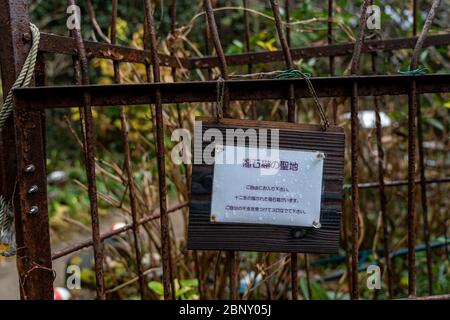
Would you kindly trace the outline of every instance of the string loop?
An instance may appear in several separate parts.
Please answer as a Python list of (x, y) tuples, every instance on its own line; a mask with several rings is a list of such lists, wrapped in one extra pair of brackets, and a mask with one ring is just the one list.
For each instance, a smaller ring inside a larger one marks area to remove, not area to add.
[(223, 118), (223, 104), (225, 89), (225, 83), (224, 78), (220, 77), (217, 79), (216, 90), (217, 97), (216, 100), (216, 112), (217, 120), (220, 122)]
[(326, 131), (330, 126), (324, 110), (310, 79), (312, 75), (309, 73), (305, 73), (296, 69), (292, 68), (283, 72), (276, 77), (276, 79), (286, 79), (303, 78), (306, 82), (310, 93), (313, 98), (321, 120), (321, 124), (324, 131)]

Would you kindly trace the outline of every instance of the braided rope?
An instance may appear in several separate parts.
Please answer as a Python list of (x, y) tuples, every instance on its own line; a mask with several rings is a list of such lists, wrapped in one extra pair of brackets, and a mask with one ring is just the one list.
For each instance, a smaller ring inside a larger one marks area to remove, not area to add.
[(30, 27), (32, 35), (32, 46), (30, 51), (26, 59), (19, 75), (9, 92), (4, 102), (3, 108), (0, 111), (0, 130), (3, 128), (7, 120), (11, 114), (13, 109), (12, 99), (13, 97), (13, 90), (17, 88), (23, 87), (27, 87), (30, 83), (33, 76), (37, 57), (40, 38), (40, 31), (34, 24), (30, 23)]
[[(30, 23), (30, 28), (32, 36), (32, 45), (30, 50), (18, 77), (11, 88), (0, 111), (0, 131), (4, 128), (6, 122), (10, 116), (13, 110), (13, 90), (17, 88), (29, 86), (33, 77), (37, 58), (40, 39), (40, 31), (34, 24)], [(8, 202), (5, 197), (0, 195), (0, 245), (3, 245), (7, 247), (6, 251), (0, 251), (0, 256), (11, 256), (16, 254), (16, 249), (14, 232), (13, 213), (11, 206)]]

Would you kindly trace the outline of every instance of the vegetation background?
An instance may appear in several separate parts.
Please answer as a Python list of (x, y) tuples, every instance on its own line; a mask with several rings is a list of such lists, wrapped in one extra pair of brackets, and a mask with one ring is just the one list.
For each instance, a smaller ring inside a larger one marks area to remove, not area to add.
[[(90, 219), (83, 159), (79, 142), (80, 121), (78, 107), (69, 110), (52, 110), (47, 113), (47, 164), (48, 168), (52, 241), (55, 247), (89, 237)], [(98, 145), (97, 173), (102, 229), (107, 230), (115, 222), (130, 222), (130, 212), (118, 107), (112, 106), (94, 111)], [(197, 257), (186, 249), (187, 209), (171, 213), (172, 250), (178, 299), (227, 298), (225, 254), (201, 251)], [(127, 109), (134, 177), (138, 194), (138, 209), (140, 217), (156, 212), (158, 205), (157, 171), (152, 106), (137, 106)], [(154, 1), (160, 52), (167, 54), (173, 49), (179, 57), (214, 55), (213, 51), (207, 52), (205, 44), (205, 25), (201, 1), (177, 1), (177, 34), (170, 34), (170, 0)], [(240, 297), (245, 298), (289, 298), (289, 254), (240, 253)], [(425, 140), (427, 178), (450, 176), (449, 138), (450, 124), (450, 94), (428, 94), (421, 97)], [(450, 256), (446, 244), (449, 227), (449, 184), (432, 184), (428, 186), (429, 216), (433, 249), (433, 285), (435, 294), (450, 292)], [(384, 96), (380, 101), (384, 119), (383, 144), (385, 150), (386, 180), (401, 180), (407, 178), (407, 96)], [(299, 275), (302, 298), (318, 299), (349, 299), (344, 248), (348, 239), (343, 239), (340, 254), (335, 256), (309, 255), (310, 289), (307, 282), (304, 261)], [(110, 299), (138, 299), (132, 238), (130, 233), (107, 242), (108, 255), (105, 264)], [(395, 274), (395, 297), (404, 297), (407, 291), (406, 230), (406, 187), (387, 188), (389, 224)], [(327, 1), (292, 1), (291, 26), (292, 48), (327, 44)], [(383, 266), (378, 189), (361, 190), (361, 269), (377, 261)], [(215, 1), (217, 20), (222, 43), (227, 54), (245, 53), (242, 1), (238, 0)], [(250, 0), (250, 46), (252, 51), (271, 51), (280, 49), (269, 1)], [(384, 0), (374, 2), (381, 7), (381, 30), (370, 36), (385, 39), (412, 36), (412, 1)], [(82, 31), (84, 39), (103, 42), (110, 40), (111, 0), (78, 0), (82, 10)], [(143, 9), (142, 0), (119, 1), (117, 32), (118, 44), (143, 49)], [(377, 176), (377, 158), (372, 98), (361, 98), (361, 109), (367, 112), (368, 124), (362, 119), (363, 127), (360, 132), (360, 182), (373, 182)], [(162, 297), (158, 221), (153, 221), (142, 228), (141, 246), (145, 254), (143, 264), (147, 270), (148, 295), (154, 298)], [(44, 32), (66, 35), (66, 0), (30, 0), (32, 21)], [(180, 126), (192, 130), (195, 116), (211, 114), (211, 103), (179, 104), (179, 114), (175, 105), (164, 109), (165, 140), (168, 156), (172, 147), (171, 132)], [(361, 1), (336, 0), (333, 21), (333, 42), (354, 41)], [(251, 118), (253, 107), (259, 120), (286, 120), (287, 112), (283, 101), (260, 101), (249, 103), (232, 103), (232, 116), (238, 118)], [(73, 61), (69, 56), (49, 55), (46, 67), (47, 85), (66, 85), (74, 83)], [(166, 166), (170, 205), (182, 203), (189, 199), (186, 181), (186, 168), (167, 161)], [(379, 74), (396, 74), (398, 70), (408, 70), (412, 50), (379, 53), (375, 58)], [(419, 63), (434, 73), (450, 73), (450, 52), (448, 46), (423, 49)], [(110, 60), (91, 59), (90, 64), (90, 83), (105, 84), (113, 83), (113, 68)], [(329, 76), (329, 58), (313, 58), (295, 61), (296, 67), (315, 76)], [(331, 120), (333, 103), (337, 105), (337, 122), (349, 132), (349, 99), (321, 99)], [(123, 83), (147, 82), (144, 65), (122, 63), (120, 69)], [(450, 33), (450, 1), (443, 0), (430, 34)], [(69, 263), (83, 264), (83, 284), (94, 285), (89, 249), (69, 258)], [(319, 122), (312, 100), (298, 100), (298, 120), (304, 123)], [(418, 295), (428, 294), (424, 251), (417, 251)], [(209, 76), (205, 70), (180, 70), (177, 81), (206, 80)], [(361, 293), (364, 298), (385, 299), (387, 290), (369, 291), (365, 283), (366, 272), (361, 272)], [(282, 62), (252, 65), (254, 73), (284, 70), (286, 66)], [(337, 57), (335, 75), (348, 75), (351, 57)], [(430, 6), (431, 1), (419, 1), (419, 31)], [(361, 63), (363, 74), (373, 74), (370, 55), (364, 54)], [(423, 243), (421, 212), (418, 198), (418, 246)], [(230, 67), (230, 74), (237, 75), (248, 73), (247, 66)], [(162, 68), (163, 82), (173, 82), (170, 68)], [(73, 293), (75, 298), (89, 296), (90, 291)], [(350, 177), (348, 160), (346, 166), (346, 183)], [(219, 74), (217, 70), (212, 70), (213, 79)], [(349, 208), (348, 194), (345, 208)]]

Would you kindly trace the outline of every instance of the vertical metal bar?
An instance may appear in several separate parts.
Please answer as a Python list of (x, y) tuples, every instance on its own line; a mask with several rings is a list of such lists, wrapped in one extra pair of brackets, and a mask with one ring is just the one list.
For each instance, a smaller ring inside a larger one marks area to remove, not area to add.
[[(16, 127), (17, 155), (18, 162), (17, 181), (18, 193), (21, 210), (16, 217), (22, 220), (24, 247), (18, 247), (18, 252), (25, 251), (24, 263), (25, 267), (20, 276), (20, 284), (24, 299), (44, 299), (49, 300), (53, 299), (53, 288), (54, 272), (52, 268), (50, 243), (48, 209), (47, 204), (46, 171), (46, 157), (44, 147), (42, 113), (35, 111), (27, 111), (31, 107), (26, 103), (16, 101), (14, 105), (14, 118)], [(33, 170), (25, 170), (29, 165), (33, 165)], [(31, 190), (34, 185), (34, 191)]]
[[(277, 32), (284, 56), (285, 60), (286, 67), (290, 69), (294, 67), (293, 61), (290, 50), (289, 45), (283, 30), (279, 7), (278, 3), (274, 0), (270, 0), (271, 7), (274, 15), (276, 28)], [(291, 275), (292, 297), (293, 301), (298, 299), (298, 261), (297, 253), (291, 253)], [(294, 86), (290, 84), (289, 88), (288, 105), (288, 122), (296, 122), (296, 116), (295, 95)]]
[(427, 272), (428, 284), (428, 290), (430, 295), (433, 295), (433, 281), (432, 260), (430, 244), (430, 228), (428, 218), (427, 189), (425, 170), (425, 159), (423, 144), (423, 133), (422, 118), (420, 96), (417, 96), (417, 108), (416, 112), (417, 120), (417, 129), (418, 141), (419, 161), (420, 184), (421, 198), (422, 214), (423, 222), (423, 230), (426, 253)]
[(294, 300), (298, 300), (298, 254), (296, 253), (291, 253), (290, 260), (291, 258), (291, 279), (292, 295), (292, 299)]
[[(414, 297), (416, 295), (415, 262), (415, 243), (416, 239), (415, 220), (415, 166), (416, 120), (419, 96), (417, 95), (416, 82), (413, 78), (410, 85), (408, 117), (408, 293), (410, 297)], [(440, 0), (434, 0), (428, 14), (421, 33), (417, 41), (414, 49), (410, 67), (410, 71), (417, 68), (419, 64), (419, 56), (424, 42), (427, 36), (428, 31), (432, 24), (437, 8), (440, 4)]]
[(286, 66), (288, 68), (293, 68), (294, 66), (292, 57), (286, 36), (283, 29), (283, 26), (280, 15), (280, 11), (279, 6), (276, 0), (270, 0), (270, 2), (274, 16), (276, 28), (279, 39), (282, 49), (285, 60)]
[(359, 191), (357, 186), (358, 184), (358, 134), (359, 130), (358, 111), (358, 86), (355, 81), (352, 86), (351, 111), (351, 180), (352, 188), (351, 193), (352, 223), (351, 234), (352, 248), (351, 252), (352, 256), (352, 286), (351, 299), (359, 299), (359, 292), (358, 285), (359, 287), (358, 270), (358, 258), (359, 222)]
[[(289, 24), (290, 20), (291, 0), (285, 0), (285, 4), (286, 26), (286, 34), (287, 44), (290, 49), (291, 46), (291, 28)], [(308, 295), (309, 299), (312, 299), (312, 292), (310, 278), (310, 272), (309, 265), (308, 254), (303, 254), (305, 265), (305, 270), (307, 285)], [(291, 256), (291, 262), (293, 263), (291, 267), (292, 275), (295, 279), (293, 281), (292, 286), (298, 289), (298, 282), (297, 277), (294, 276), (297, 274), (298, 266), (297, 257)], [(298, 298), (298, 293), (294, 292), (293, 296), (297, 295)], [(295, 123), (295, 115), (293, 121)], [(295, 106), (295, 100), (294, 103)]]
[[(88, 183), (88, 193), (89, 197), (93, 239), (94, 247), (94, 255), (97, 290), (97, 299), (105, 299), (104, 277), (103, 270), (103, 244), (100, 237), (100, 232), (97, 197), (95, 164), (96, 150), (96, 137), (95, 137), (90, 95), (87, 92), (84, 96), (83, 110), (84, 108), (85, 132), (85, 147), (86, 151), (85, 155), (86, 167), (86, 171)], [(83, 85), (89, 85), (88, 62), (85, 47), (80, 30), (74, 29), (73, 32), (76, 42), (81, 71), (81, 79)], [(68, 0), (69, 5), (76, 5), (76, 0)]]
[(238, 287), (237, 289), (238, 279), (238, 267), (239, 263), (238, 258), (238, 253), (235, 251), (229, 251), (227, 252), (228, 258), (230, 281), (230, 299), (235, 300), (237, 299)]
[[(170, 7), (171, 29), (171, 35), (175, 36), (177, 24), (177, 0), (173, 0)], [(200, 283), (201, 279), (198, 263), (198, 251), (193, 252), (196, 277), (198, 280), (198, 284), (199, 296), (202, 297), (201, 290), (201, 285)], [(190, 182), (189, 169), (188, 164), (184, 164), (185, 170), (185, 176), (186, 192), (183, 196), (188, 200), (190, 193)], [(183, 128), (183, 120), (182, 118), (180, 104), (176, 102), (175, 106), (177, 114), (178, 125), (180, 129)], [(186, 238), (187, 238), (188, 218), (186, 208), (183, 208), (183, 219)], [(177, 68), (173, 67), (171, 70), (171, 74), (173, 82), (177, 82)], [(184, 255), (186, 264), (190, 263), (189, 262), (189, 252), (187, 251)], [(176, 297), (176, 288), (172, 286), (172, 297), (175, 301)], [(176, 275), (174, 273), (177, 268), (170, 267), (173, 273), (172, 277), (176, 279)], [(176, 54), (176, 52), (172, 50), (173, 47), (169, 49), (170, 51), (170, 55), (174, 57)], [(176, 249), (176, 243), (175, 234), (173, 234), (174, 242)], [(178, 274), (178, 279), (182, 278)], [(175, 254), (175, 260), (176, 258), (176, 252)], [(173, 267), (173, 261), (172, 264)]]
[(347, 283), (350, 293), (352, 290), (352, 270), (351, 261), (350, 256), (351, 258), (351, 253), (349, 249), (348, 232), (347, 220), (346, 201), (346, 195), (344, 192), (343, 196), (343, 200), (342, 198), (343, 204), (342, 220), (343, 238), (343, 246), (345, 253), (345, 259), (347, 275)]
[[(221, 73), (222, 78), (226, 80), (228, 79), (227, 64), (224, 52), (221, 44), (213, 11), (211, 0), (204, 0), (204, 7), (206, 14), (209, 33), (212, 38), (216, 51), (219, 61), (219, 66)], [(223, 102), (223, 113), (225, 117), (229, 117), (229, 91), (226, 85), (225, 86)]]
[[(204, 38), (205, 52), (205, 56), (207, 56), (211, 55), (211, 38), (209, 25), (207, 16), (205, 13), (205, 21)], [(207, 72), (206, 79), (211, 81), (212, 77), (212, 70), (209, 66), (206, 70)], [(214, 104), (215, 106), (214, 102), (211, 102), (210, 105), (211, 111), (211, 115), (214, 115), (215, 109)]]
[[(427, 267), (428, 289), (430, 295), (434, 294), (433, 293), (433, 282), (432, 261), (430, 245), (430, 236), (428, 216), (427, 195), (427, 186), (425, 182), (426, 177), (425, 172), (425, 167), (423, 141), (423, 134), (422, 117), (420, 95), (417, 98), (417, 110), (416, 114), (417, 120), (417, 131), (419, 158), (420, 187), (421, 193), (421, 200), (423, 224), (424, 241), (425, 245)], [(413, 0), (413, 35), (416, 36), (417, 34), (417, 0)]]
[[(327, 41), (330, 46), (333, 42), (333, 1), (335, 0), (328, 0), (328, 12), (327, 33)], [(331, 76), (334, 76), (335, 68), (334, 63), (335, 61), (334, 56), (330, 56), (329, 59), (329, 71)]]
[[(333, 42), (333, 0), (328, 0), (328, 13), (327, 34), (327, 41), (330, 46)], [(330, 55), (329, 60), (329, 73), (332, 78), (335, 74), (335, 57)], [(338, 124), (337, 123), (337, 104), (335, 98), (332, 98), (333, 120), (334, 125)]]
[(305, 269), (307, 286), (309, 300), (310, 299), (311, 301), (312, 297), (312, 292), (311, 279), (309, 269), (309, 259), (308, 254), (305, 253), (304, 256)]
[[(352, 85), (351, 108), (351, 178), (352, 190), (351, 194), (352, 206), (352, 286), (351, 299), (359, 299), (358, 259), (359, 223), (359, 201), (358, 178), (358, 134), (359, 130), (358, 109), (358, 84), (355, 80)], [(352, 75), (356, 75), (360, 73), (360, 60), (362, 45), (364, 40), (364, 36), (367, 18), (367, 9), (371, 0), (365, 0), (361, 8), (360, 12), (359, 29), (354, 48), (352, 60), (351, 71)]]
[[(280, 15), (278, 2), (274, 0), (270, 0), (271, 7), (274, 15), (276, 28), (279, 39), (282, 49), (285, 60), (286, 66), (289, 69), (294, 68), (293, 60), (291, 54), (289, 46), (285, 36)], [(289, 88), (288, 99), (288, 121), (292, 122), (296, 122), (296, 110), (295, 101), (294, 96), (295, 98), (294, 86), (290, 84)]]
[[(131, 153), (128, 138), (128, 128), (127, 119), (124, 106), (120, 106), (119, 108), (121, 124), (121, 133), (124, 149), (124, 159), (125, 169), (128, 181), (129, 197), (131, 210), (132, 222), (133, 226), (132, 229), (134, 244), (137, 274), (138, 275), (139, 291), (142, 299), (145, 299), (145, 288), (146, 288), (142, 265), (142, 258), (140, 248), (140, 232), (138, 224), (136, 196), (135, 182), (133, 176), (131, 161)], [(111, 31), (110, 39), (112, 45), (116, 44), (117, 11), (118, 5), (118, 0), (112, 0), (112, 8)], [(119, 84), (121, 83), (120, 66), (118, 61), (113, 61), (114, 78), (115, 83)]]
[[(157, 155), (159, 186), (160, 211), (161, 233), (161, 244), (162, 250), (163, 272), (164, 299), (169, 300), (171, 297), (171, 284), (173, 284), (171, 263), (170, 244), (169, 223), (167, 211), (167, 194), (165, 168), (164, 124), (163, 123), (161, 92), (158, 89), (155, 93), (156, 123)], [(153, 78), (155, 83), (161, 82), (157, 42), (156, 33), (152, 8), (150, 0), (144, 0), (146, 20), (148, 27), (149, 36), (151, 51), (151, 61), (153, 68)]]
[[(16, 219), (21, 221), (21, 237), (23, 245), (17, 247), (18, 259), (23, 260), (21, 265), (26, 267), (19, 271), (19, 282), (23, 299), (32, 299), (49, 300), (53, 299), (53, 288), (54, 272), (52, 268), (49, 228), (48, 208), (47, 203), (45, 129), (45, 112), (40, 111), (26, 112), (31, 107), (27, 104), (14, 99), (14, 120), (16, 132), (18, 166), (15, 186), (17, 187), (21, 211), (16, 211)], [(45, 63), (41, 54), (36, 60), (35, 81), (39, 84), (44, 84), (45, 78)]]
[[(381, 214), (383, 229), (383, 236), (384, 252), (385, 266), (387, 273), (388, 295), (389, 299), (393, 299), (393, 274), (392, 270), (389, 246), (389, 238), (386, 202), (387, 200), (385, 190), (384, 176), (385, 172), (384, 167), (384, 150), (382, 144), (382, 132), (379, 103), (379, 97), (373, 97), (376, 117), (376, 136), (378, 156), (377, 160), (378, 168), (378, 177), (380, 197), (379, 196)], [(376, 53), (372, 53), (371, 57), (372, 65), (372, 70), (375, 75), (377, 73), (376, 58)]]
[[(199, 258), (199, 252), (196, 250), (193, 251), (194, 259), (195, 271), (198, 282), (198, 288), (200, 299), (203, 297), (202, 282), (201, 272)], [(177, 25), (176, 19), (177, 19), (177, 0), (172, 0), (171, 9), (171, 30), (172, 34), (175, 34)], [(185, 175), (187, 190), (187, 198), (190, 194), (191, 185), (191, 181), (190, 172), (188, 164), (185, 164)], [(183, 120), (181, 114), (180, 105), (176, 104), (177, 113), (179, 125), (181, 129), (183, 126)], [(172, 77), (174, 82), (178, 81), (177, 80), (177, 69), (172, 67)], [(175, 52), (171, 52), (171, 55), (175, 56)], [(187, 223), (185, 226), (187, 227)]]
[[(345, 251), (346, 258), (345, 260), (346, 264), (347, 276), (347, 284), (350, 291), (352, 290), (352, 272), (351, 265), (349, 240), (348, 235), (347, 218), (346, 209), (345, 211), (346, 202), (345, 193), (342, 198), (342, 206), (343, 210), (342, 215), (342, 235), (343, 247)], [(327, 41), (330, 46), (333, 42), (333, 4), (334, 0), (328, 0), (328, 12), (327, 35)], [(329, 60), (329, 73), (331, 77), (335, 76), (335, 57), (330, 55)], [(333, 118), (333, 124), (337, 126), (337, 108), (338, 106), (335, 98), (332, 98)]]
[[(249, 24), (248, 13), (246, 9), (248, 9), (248, 0), (243, 0), (243, 4), (244, 10), (243, 14), (244, 30), (244, 44), (246, 52), (250, 52), (251, 48), (250, 47), (250, 28)], [(247, 67), (247, 71), (249, 74), (252, 73), (252, 64), (248, 64)]]
[(211, 35), (214, 45), (219, 61), (219, 66), (222, 76), (226, 81), (228, 78), (227, 63), (223, 49), (220, 40), (215, 19), (212, 5), (210, 0), (204, 0), (204, 7), (206, 14), (210, 37)]
[(416, 125), (415, 120), (417, 104), (416, 93), (416, 82), (411, 80), (409, 98), (408, 103), (409, 107), (408, 112), (408, 183), (408, 213), (407, 217), (408, 223), (408, 292), (409, 296), (415, 296), (415, 241), (416, 237), (415, 228), (415, 207), (414, 203), (415, 197), (415, 141), (415, 135)]
[[(5, 98), (19, 74), (28, 52), (30, 48), (30, 42), (25, 41), (24, 36), (26, 33), (30, 40), (28, 4), (28, 1), (24, 0), (16, 1), (14, 0), (0, 1), (0, 28), (2, 31), (2, 41), (0, 41), (0, 59), (3, 93)], [(14, 208), (16, 239), (16, 244), (18, 248), (24, 247), (25, 240), (23, 236), (20, 201), (19, 200), (18, 193), (14, 193), (16, 177), (13, 173), (17, 171), (16, 136), (13, 117), (12, 116), (6, 122), (4, 127), (0, 133), (0, 151), (2, 155), (0, 159), (0, 169), (1, 193), (7, 201), (11, 202)], [(25, 271), (26, 253), (24, 250), (18, 250), (16, 260), (19, 276), (22, 277)], [(21, 298), (24, 298), (24, 293), (21, 289)]]
[(286, 37), (288, 46), (291, 47), (291, 29), (289, 24), (290, 22), (290, 13), (291, 5), (290, 0), (285, 0), (285, 16), (286, 28), (285, 26), (286, 33)]
[[(342, 227), (343, 247), (345, 251), (345, 258), (347, 274), (347, 284), (350, 291), (352, 290), (352, 269), (350, 256), (351, 256), (348, 233), (346, 206), (346, 195), (344, 194), (342, 198), (342, 206), (343, 210), (342, 215)], [(330, 46), (333, 42), (333, 4), (334, 0), (328, 0), (328, 14), (327, 33), (327, 37), (328, 43)], [(330, 55), (329, 60), (329, 73), (331, 77), (335, 76), (335, 57)], [(337, 126), (337, 112), (338, 106), (335, 98), (332, 98), (333, 118), (333, 124)]]
[[(248, 15), (248, 11), (245, 9), (248, 9), (248, 0), (243, 0), (243, 6), (244, 10), (243, 14), (244, 30), (244, 41), (245, 51), (249, 53), (251, 49), (250, 44), (250, 29)], [(255, 101), (251, 101), (250, 104), (251, 117), (255, 120), (257, 119), (257, 113)], [(252, 64), (248, 64), (247, 67), (247, 73), (251, 75), (253, 67)]]
[[(212, 37), (213, 42), (216, 50), (217, 55), (219, 59), (219, 64), (221, 75), (224, 80), (228, 80), (227, 64), (224, 52), (221, 44), (220, 39), (218, 32), (213, 10), (211, 0), (204, 0), (203, 3), (206, 14), (209, 33)], [(237, 299), (238, 266), (237, 263), (240, 260), (237, 258), (238, 252), (233, 251), (229, 251), (228, 254), (230, 278), (230, 299)], [(223, 113), (224, 117), (229, 117), (229, 92), (227, 86), (225, 85), (224, 89), (223, 104)]]

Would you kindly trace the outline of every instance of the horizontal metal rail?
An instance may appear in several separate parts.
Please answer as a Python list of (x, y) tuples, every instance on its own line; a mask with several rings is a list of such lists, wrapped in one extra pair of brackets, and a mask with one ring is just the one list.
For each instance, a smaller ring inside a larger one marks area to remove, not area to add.
[[(151, 51), (147, 50), (143, 50), (105, 43), (90, 41), (84, 41), (86, 52), (88, 58), (97, 58), (110, 59), (114, 61), (137, 63), (150, 64)], [(70, 37), (46, 33), (41, 33), (41, 38), (39, 46), (39, 51), (47, 53), (54, 53), (77, 56), (76, 43), (74, 38)], [(180, 67), (180, 64), (175, 57), (161, 54), (159, 56), (161, 66), (176, 67)], [(184, 58), (183, 59), (179, 59), (185, 68), (187, 63)]]
[[(354, 42), (346, 42), (337, 44), (290, 49), (292, 59), (320, 57), (343, 56), (353, 54)], [(229, 66), (262, 63), (278, 62), (284, 60), (283, 52), (280, 50), (275, 51), (253, 52), (226, 56), (226, 61)], [(397, 38), (386, 40), (380, 40), (364, 41), (362, 48), (362, 52), (366, 53), (373, 52), (390, 51), (404, 49), (413, 49), (418, 37), (406, 37), (404, 38)], [(206, 68), (217, 67), (219, 64), (217, 57), (196, 57), (188, 59), (189, 63), (188, 65), (190, 69), (197, 68)], [(430, 36), (425, 40), (424, 47), (431, 46), (447, 45), (450, 44), (450, 34), (443, 34), (441, 35), (434, 35)]]
[[(110, 59), (115, 61), (150, 64), (151, 51), (147, 50), (141, 50), (112, 44), (90, 41), (84, 41), (88, 58), (95, 58)], [(347, 42), (337, 44), (290, 49), (291, 53), (293, 59), (320, 57), (343, 56), (353, 54), (354, 42)], [(39, 48), (41, 52), (71, 55), (77, 55), (75, 40), (70, 37), (62, 36), (43, 32), (41, 35), (41, 40)], [(179, 68), (181, 67), (189, 69), (219, 67), (219, 62), (217, 56), (211, 56), (188, 58), (178, 58), (169, 55), (159, 54), (160, 61), (160, 65), (170, 67)], [(241, 54), (227, 55), (226, 59), (228, 66), (284, 61), (283, 53), (280, 49), (276, 51), (272, 51), (250, 52)], [(412, 49), (417, 41), (417, 37), (406, 37), (386, 40), (378, 40), (366, 41), (362, 48), (362, 52), (369, 53), (369, 52), (390, 51), (404, 49)], [(446, 45), (450, 45), (450, 34), (443, 34), (441, 35), (431, 35), (425, 40), (424, 47)]]
[[(155, 102), (155, 92), (160, 90), (163, 104), (174, 103), (216, 101), (216, 81), (208, 81), (206, 82), (194, 82), (105, 85), (73, 86), (44, 87), (24, 88), (14, 90), (14, 95), (17, 102), (23, 101), (29, 103), (32, 110), (40, 110), (56, 108), (71, 108), (82, 103), (83, 94), (90, 93), (93, 106), (129, 105), (150, 104)], [(377, 76), (358, 76), (311, 78), (312, 83), (319, 97), (351, 97), (352, 82), (358, 81), (359, 96), (400, 95), (404, 95), (408, 93), (410, 83), (413, 78), (417, 82), (417, 94), (450, 92), (450, 74), (432, 74), (428, 75), (399, 75)], [(271, 79), (269, 80), (229, 80), (225, 81), (230, 93), (230, 100), (254, 100), (256, 96), (260, 100), (284, 99), (288, 95), (289, 85), (294, 84), (296, 98), (309, 98), (310, 94), (304, 79)]]

